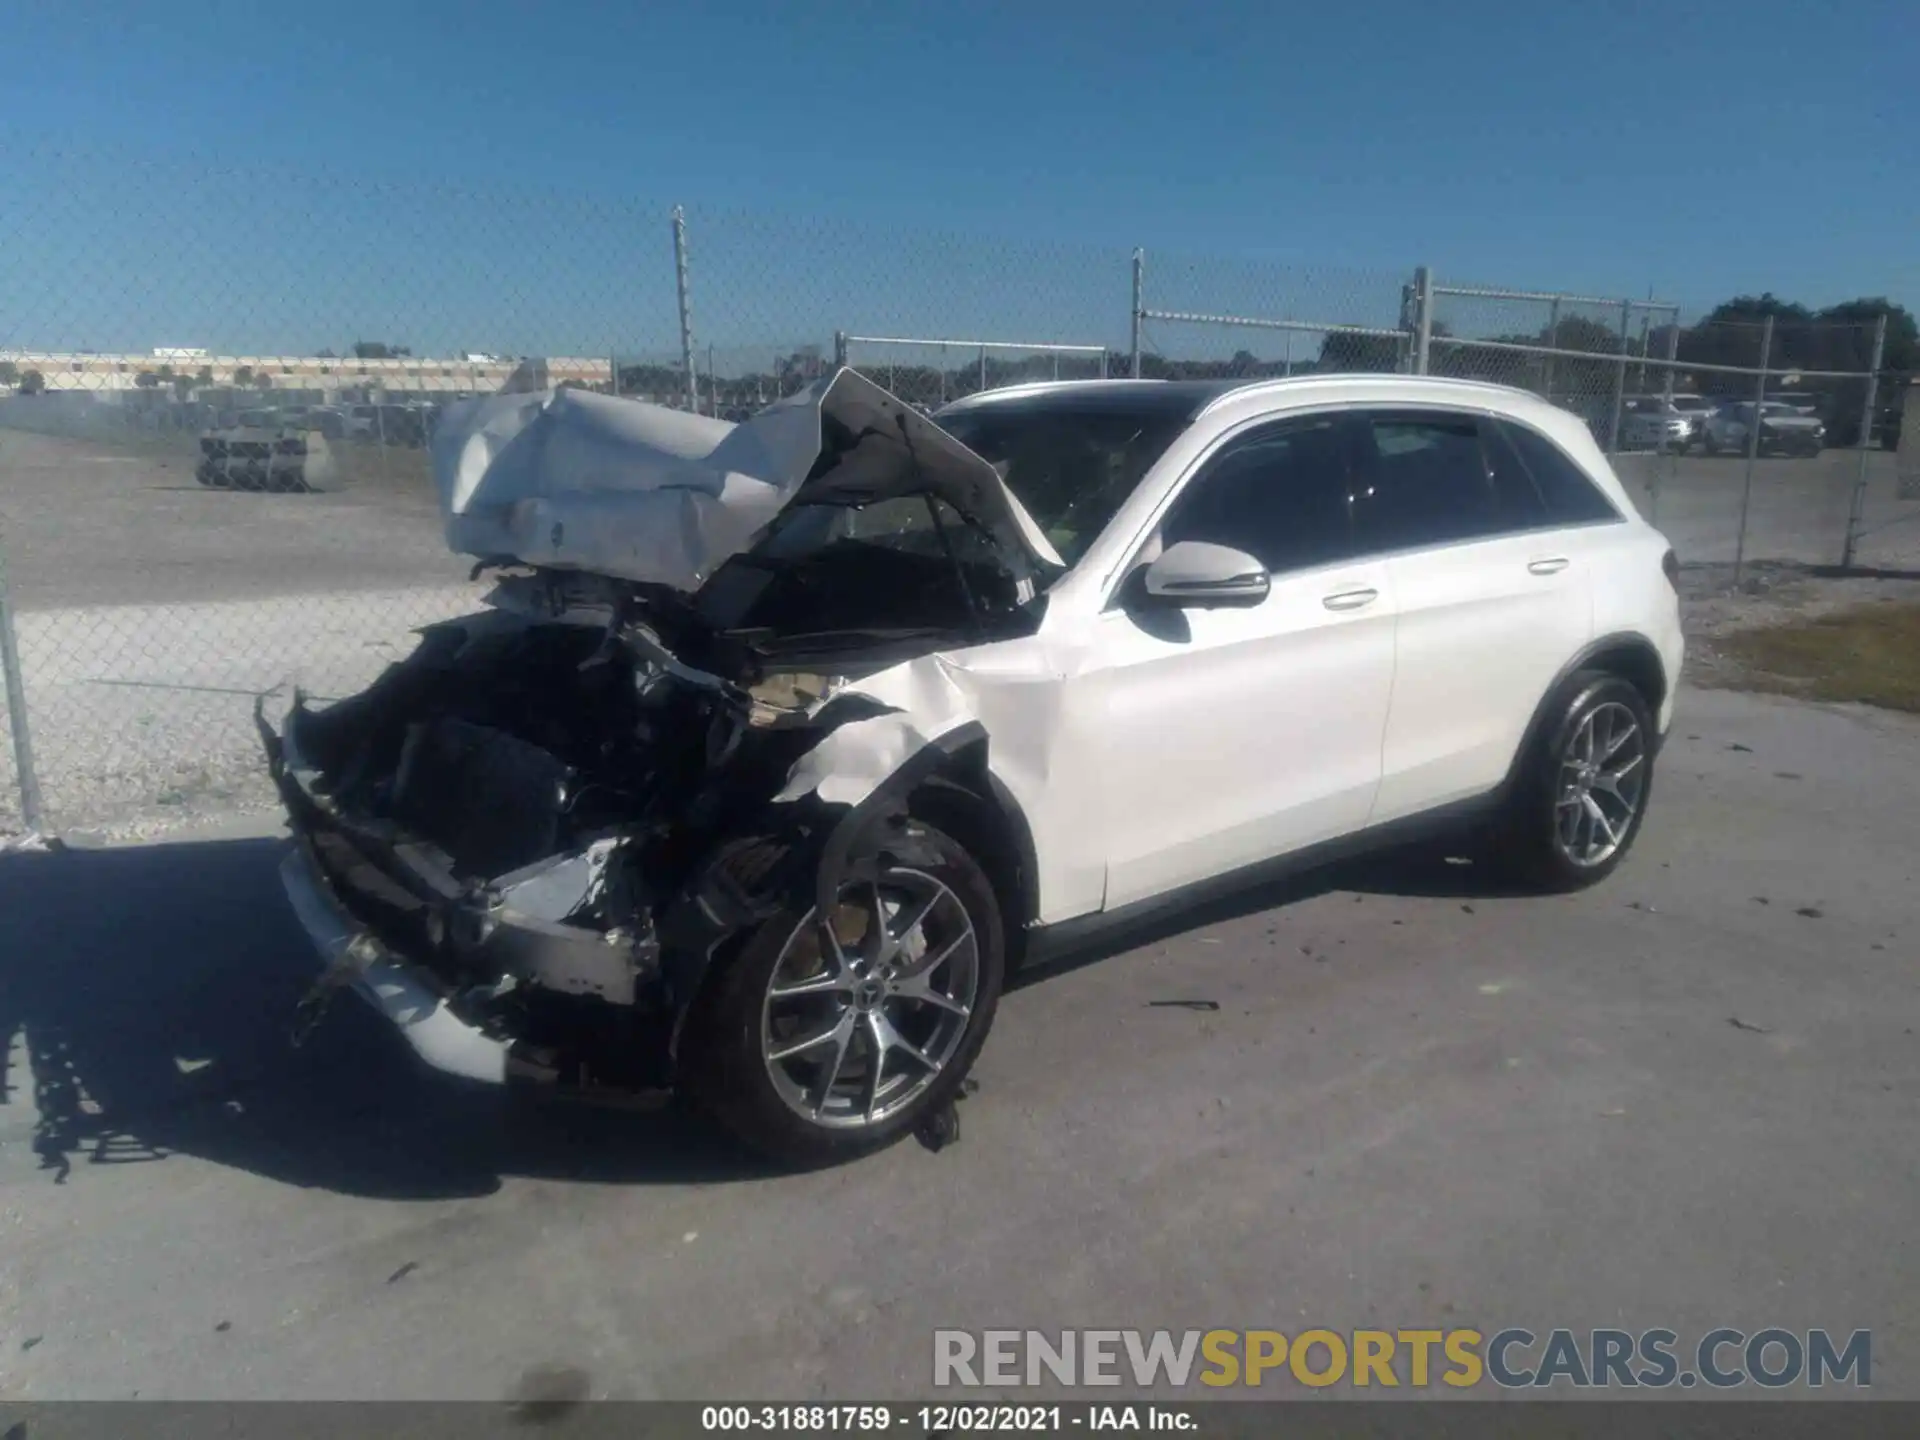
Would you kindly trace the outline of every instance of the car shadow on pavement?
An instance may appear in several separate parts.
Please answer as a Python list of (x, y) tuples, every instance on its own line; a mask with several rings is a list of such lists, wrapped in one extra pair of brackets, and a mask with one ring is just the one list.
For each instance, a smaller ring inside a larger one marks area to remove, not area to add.
[[(317, 971), (317, 960), (284, 899), (277, 875), (282, 841), (251, 839), (0, 856), (0, 1142), (26, 1141), (51, 1184), (77, 1183), (75, 1172), (194, 1156), (289, 1184), (380, 1198), (441, 1199), (489, 1194), (510, 1176), (631, 1184), (706, 1184), (763, 1178), (774, 1172), (715, 1129), (674, 1109), (646, 1112), (531, 1100), (427, 1072), (383, 1020), (351, 1000), (335, 1005), (303, 1047), (289, 1043), (294, 1007)], [(1022, 972), (1019, 986), (1182, 932), (1287, 905), (1331, 890), (1459, 896), (1495, 894), (1475, 867), (1449, 863), (1440, 853), (1410, 852), (1318, 871), (1170, 914)]]
[(1412, 845), (1308, 869), (1212, 899), (1144, 917), (1139, 921), (1099, 932), (1098, 937), (1020, 968), (1009, 986), (1009, 990), (1044, 981), (1140, 947), (1153, 945), (1192, 931), (1280, 909), (1329, 893), (1468, 900), (1517, 897), (1536, 893), (1499, 875), (1481, 858), (1474, 858), (1478, 845)]
[(0, 856), (0, 1140), (26, 1142), (52, 1183), (78, 1183), (77, 1170), (196, 1156), (292, 1184), (388, 1198), (451, 1198), (491, 1193), (509, 1175), (625, 1183), (698, 1184), (757, 1178), (768, 1170), (716, 1132), (672, 1110), (652, 1114), (529, 1101), (428, 1073), (381, 1018), (351, 1001), (336, 1005), (303, 1047), (288, 1042), (293, 1008), (318, 969), (314, 953), (287, 906), (276, 874), (283, 843), (260, 839)]

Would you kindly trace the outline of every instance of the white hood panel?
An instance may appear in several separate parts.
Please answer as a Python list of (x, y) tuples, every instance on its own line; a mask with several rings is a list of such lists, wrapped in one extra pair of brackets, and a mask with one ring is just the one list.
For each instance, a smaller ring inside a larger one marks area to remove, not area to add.
[[(751, 548), (769, 522), (807, 488), (812, 498), (858, 504), (917, 488), (933, 490), (993, 532), (1011, 552), (1057, 568), (1060, 559), (990, 466), (912, 408), (848, 369), (737, 424), (576, 388), (493, 395), (448, 408), (434, 434), (431, 458), (449, 545), (455, 552), (697, 591), (726, 559)], [(875, 432), (845, 462), (806, 487), (823, 445), (823, 416), (855, 432)]]

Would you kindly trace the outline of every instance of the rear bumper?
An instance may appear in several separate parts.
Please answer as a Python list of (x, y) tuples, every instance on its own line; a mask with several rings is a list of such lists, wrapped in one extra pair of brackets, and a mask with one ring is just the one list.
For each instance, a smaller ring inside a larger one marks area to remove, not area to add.
[(433, 1069), (464, 1078), (498, 1085), (507, 1081), (511, 1045), (452, 1014), (427, 973), (395, 956), (342, 905), (305, 840), (298, 841), (280, 866), (280, 878), (294, 912), (327, 965), (351, 965), (355, 972), (349, 987), (393, 1024), (416, 1054)]

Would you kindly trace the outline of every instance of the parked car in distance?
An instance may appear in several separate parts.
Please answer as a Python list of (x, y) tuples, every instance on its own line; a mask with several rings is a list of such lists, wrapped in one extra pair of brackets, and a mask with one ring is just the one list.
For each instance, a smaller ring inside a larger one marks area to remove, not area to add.
[[(1824, 447), (1825, 425), (1817, 418), (1778, 402), (1765, 402), (1758, 407), (1758, 435), (1754, 453), (1763, 456), (1817, 456)], [(1750, 446), (1750, 429), (1755, 423), (1756, 405), (1752, 401), (1723, 404), (1708, 420), (1702, 443), (1707, 455), (1726, 453), (1745, 454)]]
[(1661, 449), (1675, 453), (1684, 453), (1693, 442), (1695, 434), (1694, 421), (1675, 407), (1656, 397), (1628, 400), (1624, 408), (1620, 432), (1620, 447), (1627, 449)]
[(1706, 420), (1718, 406), (1718, 401), (1690, 392), (1677, 392), (1671, 398), (1671, 403), (1676, 411), (1689, 422), (1691, 429), (1690, 445), (1698, 445), (1704, 434)]
[[(446, 531), (456, 550), (504, 564), (487, 613), (428, 627), (417, 650), (362, 693), (316, 709), (300, 698), (259, 729), (296, 840), (281, 872), (293, 909), (331, 963), (312, 996), (350, 987), (383, 1012), (428, 1063), (471, 1079), (624, 1094), (680, 1090), (756, 1148), (807, 1165), (860, 1155), (907, 1135), (957, 1095), (1013, 969), (1132, 921), (1354, 851), (1470, 832), (1488, 866), (1546, 891), (1589, 887), (1615, 871), (1640, 832), (1684, 657), (1674, 550), (1643, 518), (1580, 419), (1528, 393), (1477, 382), (1360, 373), (1219, 384), (1123, 380), (1035, 384), (972, 396), (929, 417), (848, 369), (740, 424), (583, 391), (560, 391), (537, 410), (544, 446), (517, 446), (497, 413), (487, 421), (499, 471), (467, 472)], [(530, 525), (508, 497), (541, 496)]]

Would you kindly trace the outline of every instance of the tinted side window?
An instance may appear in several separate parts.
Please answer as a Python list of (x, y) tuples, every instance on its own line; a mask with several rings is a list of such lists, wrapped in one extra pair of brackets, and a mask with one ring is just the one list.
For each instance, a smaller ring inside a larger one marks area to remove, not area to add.
[(1160, 526), (1163, 545), (1194, 539), (1230, 546), (1254, 555), (1274, 574), (1335, 561), (1355, 554), (1350, 513), (1350, 472), (1342, 425), (1333, 417), (1284, 422), (1231, 442), (1188, 484)]
[(1362, 493), (1358, 522), (1370, 548), (1389, 550), (1444, 544), (1521, 528), (1531, 523), (1523, 514), (1510, 513), (1510, 505), (1526, 505), (1525, 493), (1503, 499), (1487, 461), (1476, 417), (1469, 416), (1411, 414), (1371, 416), (1362, 425), (1368, 481)]
[(1584, 471), (1553, 442), (1527, 426), (1493, 421), (1490, 426), (1517, 454), (1545, 504), (1549, 524), (1576, 524), (1619, 519), (1619, 511)]

